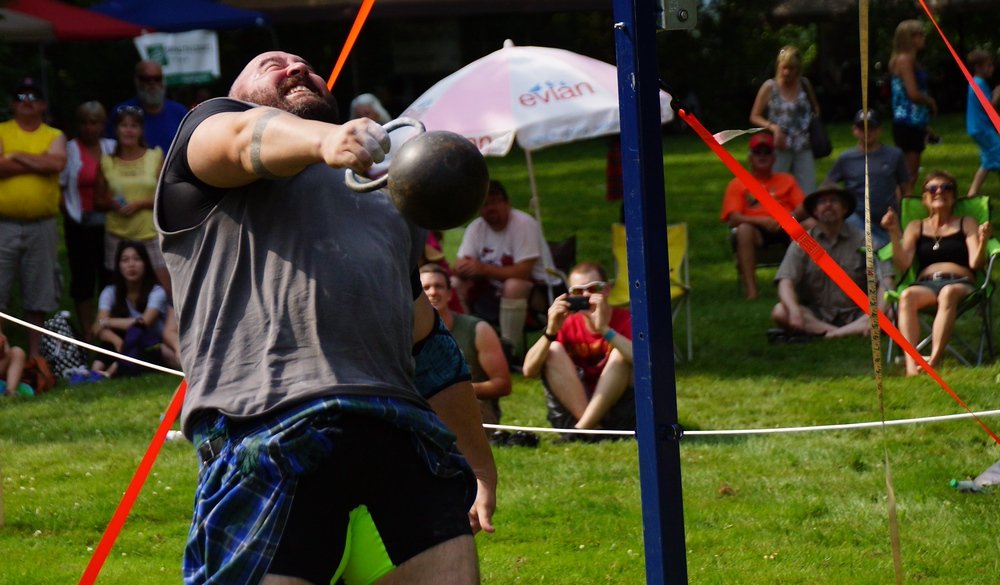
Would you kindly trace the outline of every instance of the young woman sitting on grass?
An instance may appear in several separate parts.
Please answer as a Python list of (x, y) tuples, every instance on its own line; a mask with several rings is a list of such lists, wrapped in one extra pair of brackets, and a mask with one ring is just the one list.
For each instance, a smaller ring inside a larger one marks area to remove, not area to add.
[[(164, 325), (168, 304), (166, 292), (157, 282), (156, 274), (151, 267), (150, 259), (142, 242), (124, 241), (117, 246), (115, 257), (116, 269), (112, 277), (112, 284), (104, 288), (100, 295), (97, 319), (94, 326), (94, 337), (109, 349), (121, 354), (154, 363), (177, 363), (173, 351), (165, 347), (162, 342)], [(141, 367), (130, 362), (100, 358), (93, 363), (92, 369), (109, 377), (119, 374), (135, 375), (141, 372)]]

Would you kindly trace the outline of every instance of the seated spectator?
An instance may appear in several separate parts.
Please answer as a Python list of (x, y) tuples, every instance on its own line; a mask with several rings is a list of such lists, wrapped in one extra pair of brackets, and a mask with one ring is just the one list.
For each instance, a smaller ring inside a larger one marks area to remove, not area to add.
[(540, 310), (544, 310), (547, 282), (556, 285), (560, 282), (546, 274), (544, 266), (553, 266), (548, 245), (543, 240), (538, 222), (526, 213), (512, 208), (507, 192), (498, 181), (490, 181), (488, 192), (481, 209), (481, 217), (474, 220), (465, 231), (458, 252), (454, 270), (457, 277), (454, 285), (469, 313), (499, 324), (501, 337), (512, 345), (515, 355), (521, 355), (524, 325), (530, 301)]
[[(779, 299), (771, 314), (773, 320), (783, 332), (784, 337), (776, 332), (768, 332), (771, 340), (794, 338), (825, 337), (829, 338), (868, 334), (870, 330), (868, 317), (810, 257), (797, 243), (789, 247), (775, 277)], [(866, 290), (866, 262), (863, 249), (865, 242), (863, 234), (844, 221), (855, 209), (855, 198), (835, 184), (826, 184), (805, 198), (805, 209), (818, 223), (808, 232), (841, 267), (862, 290)]]
[[(865, 229), (865, 201), (866, 157), (868, 162), (869, 200), (873, 246), (877, 249), (889, 243), (888, 232), (877, 223), (890, 208), (898, 210), (900, 199), (903, 195), (903, 186), (911, 181), (902, 150), (898, 148), (881, 142), (882, 131), (880, 118), (874, 110), (859, 110), (855, 116), (852, 131), (858, 145), (847, 150), (837, 158), (823, 183), (842, 183), (847, 192), (855, 199), (854, 211), (845, 222), (863, 234)], [(868, 134), (863, 130), (866, 118), (868, 122)]]
[[(99, 300), (97, 320), (94, 326), (94, 337), (106, 347), (120, 354), (158, 364), (165, 362), (176, 363), (177, 358), (163, 342), (164, 325), (168, 307), (166, 292), (156, 281), (148, 254), (142, 242), (123, 241), (119, 244), (114, 257), (117, 269), (112, 276), (112, 283), (102, 291)], [(94, 362), (91, 369), (111, 377), (117, 374), (135, 375), (142, 371), (141, 366), (125, 361), (120, 362), (102, 357)]]
[[(941, 362), (953, 331), (958, 304), (973, 292), (975, 284), (975, 271), (984, 264), (986, 247), (991, 232), (989, 223), (978, 224), (974, 217), (953, 215), (957, 192), (957, 182), (951, 174), (943, 171), (932, 171), (926, 177), (923, 188), (923, 203), (929, 212), (929, 217), (909, 222), (901, 235), (896, 213), (890, 209), (882, 219), (882, 225), (889, 232), (894, 252), (893, 260), (900, 273), (905, 273), (915, 261), (918, 280), (904, 289), (900, 295), (898, 313), (899, 330), (911, 344), (918, 344), (920, 335), (919, 310), (930, 307), (937, 307), (932, 330), (932, 349), (928, 362), (933, 368)], [(906, 374), (911, 377), (920, 373), (920, 366), (906, 354)]]
[(21, 378), (27, 358), (25, 351), (19, 347), (11, 346), (4, 334), (0, 333), (0, 377), (0, 396), (34, 396), (34, 389), (29, 385), (21, 381)]
[(482, 423), (499, 424), (501, 415), (499, 399), (511, 393), (511, 380), (508, 364), (498, 336), (490, 325), (477, 317), (453, 313), (449, 308), (448, 301), (452, 293), (448, 275), (442, 267), (436, 264), (426, 264), (420, 268), (420, 278), (425, 295), (455, 339), (471, 371), (473, 388), (480, 404)]
[(464, 314), (465, 310), (457, 293), (451, 286), (450, 281), (453, 276), (453, 272), (444, 254), (442, 245), (443, 235), (442, 231), (428, 230), (423, 253), (421, 258), (420, 265), (431, 264), (438, 265), (448, 275), (449, 283), (448, 307), (451, 312), (458, 314)]
[[(730, 226), (732, 240), (737, 259), (738, 268), (747, 299), (755, 299), (758, 295), (756, 276), (756, 250), (766, 245), (790, 243), (789, 237), (780, 227), (779, 223), (763, 208), (750, 191), (737, 177), (729, 182), (725, 192), (720, 218)], [(749, 161), (752, 174), (782, 206), (791, 212), (796, 219), (802, 220), (807, 217), (801, 205), (804, 197), (794, 177), (788, 173), (772, 172), (775, 161), (774, 137), (769, 133), (761, 132), (752, 136), (749, 142)]]
[(70, 275), (70, 294), (75, 303), (76, 312), (84, 339), (89, 342), (94, 318), (94, 302), (96, 291), (102, 289), (108, 280), (104, 265), (104, 230), (105, 214), (95, 210), (95, 194), (100, 178), (100, 163), (102, 155), (112, 155), (116, 141), (101, 137), (107, 117), (104, 107), (98, 101), (88, 101), (80, 105), (76, 110), (77, 137), (67, 143), (67, 163), (60, 177), (64, 219), (63, 224)]
[(635, 409), (633, 385), (633, 361), (630, 312), (626, 309), (609, 306), (608, 299), (610, 291), (606, 271), (599, 263), (583, 262), (573, 268), (568, 277), (569, 292), (558, 296), (549, 308), (547, 324), (543, 336), (527, 351), (522, 372), (529, 378), (541, 377), (546, 390), (549, 422), (556, 428), (631, 430), (635, 428)]

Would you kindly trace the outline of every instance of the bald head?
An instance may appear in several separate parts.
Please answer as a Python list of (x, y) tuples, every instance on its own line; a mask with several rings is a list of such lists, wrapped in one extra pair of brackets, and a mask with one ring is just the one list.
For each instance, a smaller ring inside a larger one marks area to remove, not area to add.
[(264, 106), (274, 107), (294, 114), (304, 118), (336, 123), (338, 115), (336, 102), (322, 78), (316, 74), (311, 65), (299, 56), (279, 51), (273, 51), (261, 54), (251, 60), (237, 77), (230, 89), (229, 97)]

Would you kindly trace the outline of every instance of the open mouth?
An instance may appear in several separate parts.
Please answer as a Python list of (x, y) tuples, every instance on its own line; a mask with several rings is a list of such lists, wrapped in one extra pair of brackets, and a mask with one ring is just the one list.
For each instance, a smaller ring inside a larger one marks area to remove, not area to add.
[(285, 97), (291, 97), (303, 94), (313, 96), (317, 95), (315, 91), (306, 85), (299, 84), (293, 86), (284, 93)]

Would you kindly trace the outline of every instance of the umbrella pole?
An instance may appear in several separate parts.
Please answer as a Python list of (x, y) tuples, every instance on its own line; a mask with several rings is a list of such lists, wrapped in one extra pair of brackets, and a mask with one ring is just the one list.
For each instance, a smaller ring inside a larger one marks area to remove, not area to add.
[[(529, 149), (524, 149), (525, 156), (531, 194), (529, 205), (533, 212), (538, 223), (540, 233), (543, 247), (549, 245), (545, 237), (540, 210), (540, 205), (534, 173), (533, 161)], [(554, 302), (554, 292), (553, 287), (549, 279), (549, 270), (555, 269), (549, 261), (551, 254), (546, 254), (544, 248), (541, 252), (541, 258), (543, 266), (546, 270), (546, 284), (549, 306)]]

